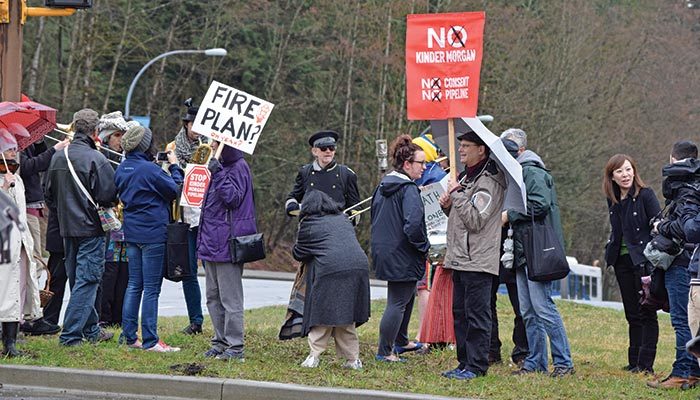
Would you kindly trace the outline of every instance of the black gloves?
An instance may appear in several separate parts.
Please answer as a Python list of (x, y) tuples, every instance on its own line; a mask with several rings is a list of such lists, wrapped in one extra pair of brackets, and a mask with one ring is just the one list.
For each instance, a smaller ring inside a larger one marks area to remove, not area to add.
[(299, 203), (296, 201), (288, 201), (286, 205), (285, 210), (288, 216), (297, 216), (299, 215), (300, 207)]
[(208, 164), (208, 168), (210, 171), (212, 175), (222, 169), (222, 166), (220, 162), (216, 158), (212, 158), (209, 162)]

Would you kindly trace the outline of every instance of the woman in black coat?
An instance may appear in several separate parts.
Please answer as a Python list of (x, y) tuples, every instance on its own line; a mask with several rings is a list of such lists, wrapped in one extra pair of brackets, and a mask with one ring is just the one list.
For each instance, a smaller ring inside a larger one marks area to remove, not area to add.
[(409, 342), (407, 331), (413, 306), (417, 281), (422, 278), (425, 270), (425, 261), (430, 245), (428, 240), (424, 216), (424, 208), (418, 187), (414, 181), (420, 178), (425, 167), (426, 159), (424, 151), (414, 143), (409, 135), (401, 135), (392, 144), (391, 149), (393, 171), (385, 176), (374, 193), (371, 210), (371, 247), (374, 270), (377, 278), (388, 281), (387, 288), (387, 305), (380, 323), (380, 337), (376, 359), (380, 361), (396, 362), (404, 360), (397, 355), (407, 351), (419, 350), (422, 346), (421, 342)]
[(347, 360), (342, 367), (354, 369), (362, 368), (359, 351), (359, 341), (355, 328), (368, 321), (370, 313), (370, 297), (368, 259), (357, 240), (352, 224), (336, 202), (329, 195), (317, 190), (308, 191), (302, 201), (298, 238), (293, 250), (293, 255), (296, 260), (304, 262), (308, 268), (303, 318), (302, 335), (307, 336), (311, 352), (301, 366), (313, 368), (318, 366), (320, 354), (326, 349), (330, 337), (335, 336), (336, 352)]
[(603, 181), (603, 190), (607, 198), (611, 228), (611, 235), (606, 247), (605, 259), (608, 266), (613, 266), (620, 289), (625, 313), (629, 328), (628, 364), (624, 369), (633, 372), (644, 372), (653, 373), (653, 369), (659, 330), (656, 312), (640, 306), (641, 276), (649, 274), (647, 260), (643, 254), (643, 250), (651, 238), (650, 222), (661, 210), (654, 191), (646, 186), (638, 175), (635, 161), (629, 156), (622, 154), (616, 154), (606, 163)]

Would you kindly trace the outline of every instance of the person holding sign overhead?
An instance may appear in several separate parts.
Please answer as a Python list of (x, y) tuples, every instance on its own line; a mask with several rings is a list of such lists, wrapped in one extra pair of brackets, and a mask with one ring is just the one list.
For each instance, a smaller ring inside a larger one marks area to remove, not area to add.
[(197, 256), (205, 263), (207, 306), (215, 333), (210, 348), (204, 353), (204, 357), (227, 361), (244, 361), (244, 320), (242, 276), (243, 264), (234, 263), (229, 245), (229, 238), (255, 234), (257, 230), (252, 178), (250, 169), (243, 156), (243, 152), (220, 142), (217, 146), (223, 146), (219, 159), (211, 158), (208, 167), (211, 172), (211, 180), (204, 198), (197, 243)]
[(313, 163), (302, 166), (297, 175), (294, 187), (287, 197), (285, 208), (287, 214), (291, 216), (299, 215), (300, 203), (307, 190), (315, 189), (326, 193), (344, 209), (360, 202), (356, 175), (352, 169), (335, 161), (336, 148), (339, 134), (331, 130), (322, 130), (312, 135), (308, 141), (315, 159)]

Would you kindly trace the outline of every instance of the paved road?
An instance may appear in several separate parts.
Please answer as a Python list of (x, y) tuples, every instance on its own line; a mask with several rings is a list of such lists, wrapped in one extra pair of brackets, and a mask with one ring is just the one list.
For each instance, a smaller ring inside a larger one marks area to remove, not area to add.
[[(244, 301), (244, 309), (251, 309), (274, 305), (284, 305), (288, 303), (292, 282), (288, 281), (260, 279), (243, 279)], [(177, 283), (164, 280), (159, 301), (159, 316), (183, 316), (187, 314), (181, 283)], [(377, 299), (386, 298), (386, 287), (373, 287), (371, 289), (371, 299)], [(207, 314), (205, 291), (205, 279), (202, 275), (198, 277), (202, 294), (202, 307), (205, 314)], [(66, 290), (66, 296), (64, 297), (63, 308), (61, 315), (61, 324), (69, 297), (69, 290)]]
[[(283, 276), (284, 280), (243, 278), (244, 298), (244, 309), (252, 309), (274, 305), (287, 305), (293, 281), (288, 280), (289, 276)], [(182, 316), (187, 315), (181, 284), (164, 280), (159, 303), (159, 316)], [(573, 300), (578, 302), (599, 307), (622, 310), (622, 303), (606, 301), (600, 302), (583, 301)], [(378, 286), (371, 286), (371, 299), (386, 299), (386, 287)], [(198, 276), (202, 293), (202, 307), (205, 314), (207, 314), (205, 292), (205, 280), (204, 276)], [(63, 304), (62, 319), (69, 298), (69, 294), (67, 289)], [(255, 273), (265, 276), (265, 271)]]
[[(244, 309), (252, 309), (274, 305), (284, 305), (288, 304), (290, 294), (292, 286), (292, 281), (283, 281), (256, 279), (243, 279), (244, 301)], [(163, 287), (159, 303), (159, 315), (166, 316), (187, 315), (181, 284), (168, 281), (164, 281)], [(371, 287), (371, 299), (377, 299), (386, 298), (386, 287)], [(205, 284), (204, 277), (200, 276), (199, 280), (202, 291), (202, 307), (206, 314)]]

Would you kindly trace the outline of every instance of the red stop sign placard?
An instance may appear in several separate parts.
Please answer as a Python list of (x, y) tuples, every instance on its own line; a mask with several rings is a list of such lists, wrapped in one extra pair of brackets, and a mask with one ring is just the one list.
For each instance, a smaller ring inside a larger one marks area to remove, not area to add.
[(204, 196), (210, 180), (210, 172), (204, 165), (197, 165), (189, 164), (186, 169), (181, 199), (181, 205), (184, 206), (201, 207), (203, 202)]

